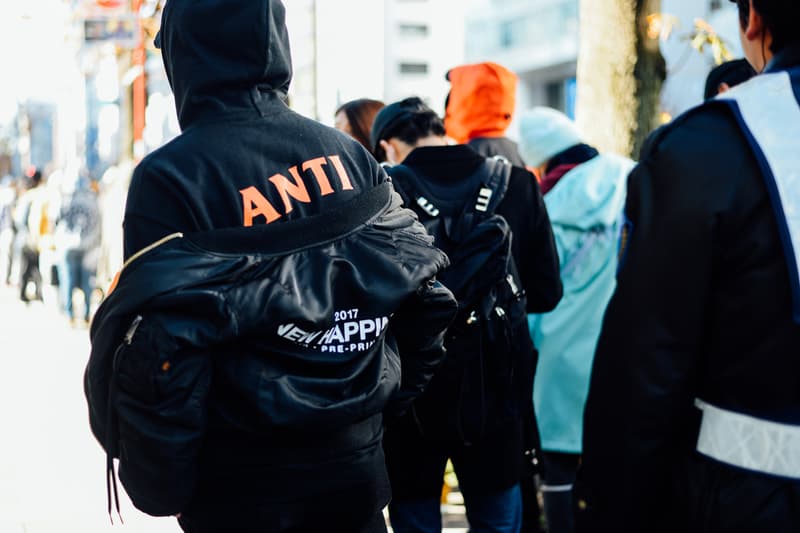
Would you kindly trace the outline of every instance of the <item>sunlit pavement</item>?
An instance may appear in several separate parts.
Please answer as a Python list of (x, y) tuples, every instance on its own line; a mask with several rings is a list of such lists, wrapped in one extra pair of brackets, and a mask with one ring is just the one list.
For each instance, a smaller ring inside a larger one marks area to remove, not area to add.
[[(148, 517), (135, 509), (120, 489), (123, 526), (111, 526), (106, 510), (105, 455), (89, 430), (87, 409), (83, 393), (82, 377), (89, 351), (88, 331), (86, 327), (73, 327), (53, 306), (40, 303), (24, 304), (18, 300), (16, 290), (0, 285), (0, 429), (0, 533), (93, 533), (119, 531), (130, 533), (173, 533), (181, 531), (175, 520)], [(449, 506), (455, 511), (444, 514), (446, 533), (464, 532), (463, 508)]]
[(75, 328), (52, 307), (38, 302), (26, 305), (17, 300), (17, 291), (0, 285), (0, 425), (0, 533), (88, 533), (117, 531), (158, 533), (181, 531), (174, 519), (155, 519), (142, 514), (121, 494), (122, 516), (126, 524), (122, 529), (112, 528), (106, 510), (105, 455), (89, 430), (87, 409), (83, 394), (82, 375), (89, 353), (88, 330)]

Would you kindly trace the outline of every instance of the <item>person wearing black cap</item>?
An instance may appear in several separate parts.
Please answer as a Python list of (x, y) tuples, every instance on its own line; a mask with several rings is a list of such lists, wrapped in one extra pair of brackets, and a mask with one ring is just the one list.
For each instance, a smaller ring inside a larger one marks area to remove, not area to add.
[[(406, 415), (388, 420), (384, 445), (393, 496), (388, 512), (395, 532), (440, 531), (441, 525), (439, 506), (444, 469), (448, 458), (452, 460), (464, 498), (471, 531), (518, 532), (522, 521), (519, 479), (523, 472), (523, 421), (530, 411), (535, 352), (529, 336), (525, 312), (547, 312), (555, 307), (562, 295), (558, 258), (548, 215), (534, 176), (525, 169), (482, 156), (466, 145), (448, 145), (442, 120), (416, 96), (390, 105), (377, 114), (370, 137), (377, 157), (391, 165), (387, 170), (407, 203), (433, 233), (438, 245), (445, 246), (453, 264), (440, 275), (441, 282), (453, 290), (460, 302), (460, 312), (446, 336), (447, 361)], [(475, 303), (482, 296), (467, 289), (490, 281), (488, 272), (474, 266), (501, 256), (510, 229), (510, 260), (519, 276), (502, 274), (502, 283), (513, 285), (518, 313), (500, 306), (502, 290), (497, 288), (494, 316), (485, 316)], [(478, 332), (498, 316), (510, 323), (504, 341), (497, 336), (483, 348), (489, 337)], [(481, 224), (491, 249), (486, 249), (466, 220)], [(501, 402), (512, 391), (520, 391), (521, 406)], [(517, 374), (507, 377), (502, 362), (507, 360)], [(491, 234), (491, 223), (499, 223), (503, 230)], [(521, 318), (521, 330), (513, 327)]]
[(109, 509), (116, 498), (114, 458), (119, 458), (119, 478), (137, 508), (157, 516), (179, 515), (180, 526), (189, 533), (386, 532), (382, 511), (391, 497), (382, 448), (383, 413), (402, 413), (425, 386), (444, 357), (443, 333), (456, 311), (454, 296), (435, 279), (448, 260), (402, 203), (382, 169), (365, 148), (345, 134), (294, 113), (285, 103), (292, 72), (284, 6), (279, 0), (171, 0), (165, 4), (159, 41), (168, 78), (173, 90), (182, 134), (144, 159), (135, 170), (128, 193), (124, 222), (125, 265), (115, 286), (96, 315), (91, 329), (92, 351), (84, 380), (92, 430), (106, 450)]
[(576, 485), (578, 533), (671, 533), (676, 532), (787, 533), (800, 531), (800, 238), (800, 103), (800, 3), (795, 0), (737, 0), (743, 50), (759, 75), (676, 119), (650, 137), (629, 179), (626, 212), (616, 290), (607, 309), (595, 357), (584, 417), (583, 458)]

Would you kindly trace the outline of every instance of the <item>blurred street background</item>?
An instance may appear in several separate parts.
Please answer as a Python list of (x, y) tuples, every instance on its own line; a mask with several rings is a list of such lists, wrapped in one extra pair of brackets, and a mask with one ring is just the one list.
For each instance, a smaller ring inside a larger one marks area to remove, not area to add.
[[(122, 215), (130, 175), (138, 160), (179, 134), (173, 99), (154, 40), (165, 0), (4, 0), (0, 9), (0, 279), (0, 422), (0, 533), (111, 531), (106, 509), (105, 457), (89, 431), (81, 377), (89, 353), (88, 320), (122, 261)], [(332, 126), (336, 109), (345, 101), (366, 97), (390, 102), (416, 94), (441, 114), (448, 90), (445, 72), (459, 64), (486, 61), (499, 62), (519, 76), (517, 103), (519, 111), (539, 104), (553, 107), (590, 126), (600, 125), (581, 100), (604, 92), (592, 74), (600, 45), (589, 38), (600, 25), (596, 0), (285, 0), (295, 73), (289, 103), (297, 111)], [(630, 17), (663, 60), (658, 72), (657, 123), (664, 123), (701, 101), (706, 74), (717, 62), (741, 55), (735, 6), (723, 0), (650, 0), (647, 10)], [(66, 251), (77, 245), (58, 223), (80, 191), (91, 193), (90, 207), (79, 204), (93, 253), (81, 258), (87, 277), (65, 285), (79, 267), (65, 263)], [(135, 511), (123, 494), (124, 531), (179, 531), (175, 520), (152, 520)], [(634, 155), (635, 139), (619, 144), (601, 129), (588, 128), (587, 138), (600, 148)], [(451, 532), (466, 531), (463, 511), (455, 492), (446, 517)], [(90, 295), (88, 309), (80, 292)]]

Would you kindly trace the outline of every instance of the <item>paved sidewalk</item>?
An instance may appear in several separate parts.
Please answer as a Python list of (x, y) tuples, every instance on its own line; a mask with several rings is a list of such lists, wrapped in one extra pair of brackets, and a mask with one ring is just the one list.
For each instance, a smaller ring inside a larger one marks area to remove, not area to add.
[[(111, 527), (106, 511), (105, 458), (103, 451), (90, 433), (82, 385), (82, 375), (89, 353), (88, 330), (73, 328), (53, 307), (37, 302), (26, 305), (16, 299), (16, 290), (0, 286), (0, 408), (3, 430), (0, 439), (0, 533), (94, 533), (120, 531)], [(130, 533), (164, 533), (181, 531), (175, 520), (150, 518), (135, 510), (122, 493), (122, 514), (125, 521), (124, 531)]]

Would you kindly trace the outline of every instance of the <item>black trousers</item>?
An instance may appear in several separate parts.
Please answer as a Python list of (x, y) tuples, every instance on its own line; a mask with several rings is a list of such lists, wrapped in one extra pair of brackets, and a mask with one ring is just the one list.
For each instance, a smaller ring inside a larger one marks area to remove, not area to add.
[(29, 301), (26, 291), (27, 284), (32, 281), (35, 286), (35, 300), (42, 300), (42, 277), (39, 268), (39, 252), (33, 249), (25, 247), (22, 252), (21, 259), (20, 299), (25, 302)]
[(573, 533), (574, 529), (573, 506), (573, 499), (572, 494), (580, 459), (580, 455), (576, 454), (549, 452), (543, 452), (544, 470), (542, 490), (544, 498), (545, 513), (550, 533)]
[[(179, 524), (185, 533), (311, 533), (315, 532), (338, 533), (386, 533), (387, 530), (383, 514), (379, 513), (367, 521), (354, 521), (344, 513), (335, 518), (325, 513), (321, 516), (315, 506), (309, 505), (305, 514), (306, 520), (294, 520), (266, 519), (262, 521), (256, 517), (249, 521), (247, 519), (248, 509), (242, 509), (226, 519), (222, 515), (212, 523), (207, 522), (201, 523), (182, 517), (178, 519)], [(280, 510), (276, 508), (275, 513), (280, 515)]]

